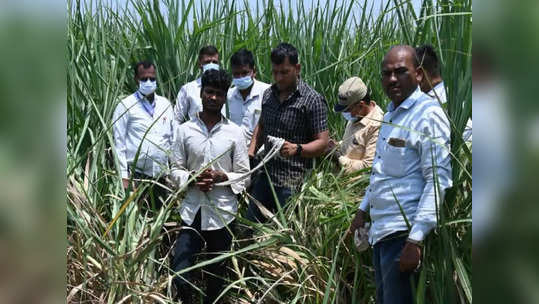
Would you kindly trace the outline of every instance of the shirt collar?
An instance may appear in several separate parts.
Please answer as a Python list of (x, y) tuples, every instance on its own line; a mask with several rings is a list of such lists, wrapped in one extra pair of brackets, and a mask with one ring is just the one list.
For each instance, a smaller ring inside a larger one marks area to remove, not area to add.
[[(296, 89), (289, 95), (292, 96), (297, 93), (299, 96), (303, 96), (307, 94), (308, 92), (308, 87), (304, 81), (300, 78), (298, 78)], [(271, 87), (272, 92), (277, 96), (278, 96), (279, 91), (276, 84), (272, 84)]]
[(436, 85), (433, 89), (433, 90), (437, 90), (436, 91), (440, 89), (443, 89), (444, 87), (445, 86), (443, 81), (442, 81)]
[(256, 88), (258, 86), (258, 82), (257, 80), (253, 78), (253, 84), (249, 93), (249, 94), (244, 101), (243, 98), (239, 89), (237, 88), (235, 88), (235, 90), (234, 94), (240, 99), (244, 102), (246, 102), (257, 96), (261, 95), (261, 91)]
[(154, 92), (154, 98), (153, 102), (151, 102), (143, 95), (137, 90), (134, 94), (134, 95), (137, 100), (141, 102), (145, 101), (146, 102), (153, 106), (156, 104), (156, 98), (157, 96)]
[(308, 87), (306, 83), (299, 78), (298, 80), (297, 87), (296, 91), (300, 93), (298, 94), (301, 96), (307, 95), (308, 93)]
[(199, 88), (200, 87), (202, 86), (201, 80), (201, 77), (200, 77), (195, 80)]
[[(213, 129), (214, 129), (221, 125), (222, 124), (228, 124), (230, 123), (229, 119), (225, 117), (225, 116), (221, 114), (221, 120), (215, 125)], [(205, 126), (205, 124), (202, 120), (199, 115), (202, 112), (197, 112), (196, 114), (195, 121), (199, 124), (203, 126)]]
[[(401, 108), (404, 110), (406, 110), (412, 107), (415, 103), (423, 94), (419, 87), (418, 85), (414, 92), (403, 101), (397, 108)], [(387, 111), (390, 112), (394, 111), (396, 109), (393, 102), (390, 102), (387, 107)]]
[(436, 98), (436, 95), (441, 95), (441, 93), (444, 93), (445, 95), (445, 86), (443, 81), (434, 86), (433, 89), (426, 94), (433, 98)]
[(381, 113), (381, 109), (377, 106), (379, 105), (375, 105), (375, 107), (370, 111), (368, 115), (367, 115), (357, 122), (355, 123), (359, 123), (365, 126), (369, 124), (376, 123), (384, 118), (378, 117), (380, 111)]

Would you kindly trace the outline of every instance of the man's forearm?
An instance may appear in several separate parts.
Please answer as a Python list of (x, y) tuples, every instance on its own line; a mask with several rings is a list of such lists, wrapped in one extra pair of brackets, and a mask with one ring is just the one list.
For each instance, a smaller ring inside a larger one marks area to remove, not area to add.
[(303, 152), (302, 150), (301, 156), (307, 158), (312, 158), (320, 156), (324, 154), (327, 145), (327, 141), (323, 142), (325, 141), (322, 139), (317, 139), (315, 140), (310, 142), (306, 144), (302, 144)]
[(301, 154), (302, 157), (311, 158), (317, 157), (323, 155), (328, 145), (329, 139), (329, 131), (325, 131), (318, 134), (317, 133), (316, 139), (306, 144), (302, 144), (302, 150), (303, 150)]
[(253, 156), (257, 153), (255, 152), (260, 148), (262, 141), (262, 127), (259, 122), (255, 128), (253, 132), (251, 143), (250, 143), (248, 152), (249, 156)]

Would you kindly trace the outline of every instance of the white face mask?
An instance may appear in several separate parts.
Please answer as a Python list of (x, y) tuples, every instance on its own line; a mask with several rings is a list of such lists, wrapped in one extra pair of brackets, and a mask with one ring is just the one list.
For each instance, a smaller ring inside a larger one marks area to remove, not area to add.
[(341, 113), (343, 117), (343, 118), (347, 120), (348, 121), (354, 122), (358, 119), (356, 117), (352, 116), (353, 115), (349, 112), (343, 112)]
[(208, 70), (212, 69), (219, 70), (219, 64), (211, 63), (209, 63), (202, 66), (203, 73)]
[(246, 76), (244, 77), (238, 78), (234, 78), (233, 81), (233, 83), (238, 89), (243, 90), (248, 88), (253, 84), (253, 80), (251, 76)]
[(147, 96), (155, 92), (155, 91), (157, 87), (157, 83), (154, 79), (154, 81), (152, 81), (149, 79), (146, 81), (139, 81), (139, 92), (145, 96)]

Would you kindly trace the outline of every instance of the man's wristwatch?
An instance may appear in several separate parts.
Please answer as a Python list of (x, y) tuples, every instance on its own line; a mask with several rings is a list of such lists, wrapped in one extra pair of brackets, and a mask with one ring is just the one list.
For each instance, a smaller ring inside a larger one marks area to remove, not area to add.
[(295, 145), (297, 146), (296, 154), (297, 156), (301, 156), (301, 154), (303, 150), (302, 146), (299, 144)]

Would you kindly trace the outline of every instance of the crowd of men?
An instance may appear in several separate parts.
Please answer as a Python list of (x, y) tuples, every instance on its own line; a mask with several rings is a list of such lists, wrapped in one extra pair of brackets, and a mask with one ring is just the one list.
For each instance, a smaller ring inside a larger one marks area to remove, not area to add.
[[(248, 191), (249, 202), (245, 217), (252, 222), (264, 222), (268, 220), (261, 206), (274, 214), (293, 194), (298, 192), (308, 171), (313, 165), (313, 158), (328, 155), (346, 174), (372, 167), (369, 186), (349, 229), (351, 235), (364, 226), (369, 214), (372, 223), (367, 237), (372, 247), (378, 303), (412, 303), (410, 276), (420, 264), (423, 242), (436, 223), (436, 207), (443, 199), (444, 191), (452, 185), (449, 149), (450, 125), (441, 105), (446, 102), (437, 56), (431, 46), (413, 47), (404, 45), (394, 46), (386, 54), (381, 64), (381, 84), (390, 102), (385, 114), (373, 99), (372, 92), (359, 77), (348, 78), (338, 89), (338, 100), (333, 109), (348, 121), (341, 141), (330, 139), (328, 127), (328, 108), (326, 99), (302, 79), (297, 49), (289, 43), (280, 43), (270, 53), (273, 85), (256, 80), (257, 70), (253, 53), (245, 49), (238, 50), (230, 57), (230, 73), (220, 67), (220, 54), (214, 46), (203, 46), (198, 55), (200, 77), (180, 87), (174, 107), (165, 97), (157, 95), (156, 65), (144, 60), (135, 65), (134, 72), (138, 90), (119, 102), (113, 117), (113, 128), (118, 167), (124, 188), (136, 188), (141, 180), (154, 181), (152, 189), (145, 194), (146, 210), (157, 210), (168, 196), (163, 187), (165, 176), (171, 180), (175, 189), (187, 189), (178, 209), (183, 224), (173, 248), (170, 266), (179, 299), (184, 303), (192, 303), (195, 292), (191, 272), (177, 273), (193, 265), (196, 257), (205, 247), (208, 259), (230, 250), (237, 216), (239, 195)], [(220, 274), (225, 266), (225, 261), (206, 266), (207, 273), (204, 303), (213, 303), (223, 290), (224, 281)], [(259, 150), (269, 151), (274, 143), (271, 138), (284, 140), (279, 154), (265, 162), (266, 171), (251, 179), (248, 172), (260, 161)]]

